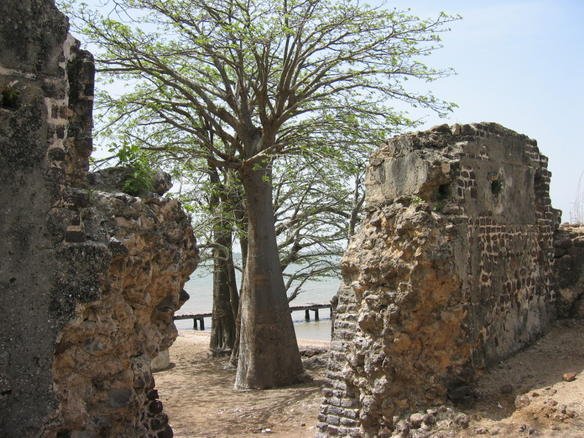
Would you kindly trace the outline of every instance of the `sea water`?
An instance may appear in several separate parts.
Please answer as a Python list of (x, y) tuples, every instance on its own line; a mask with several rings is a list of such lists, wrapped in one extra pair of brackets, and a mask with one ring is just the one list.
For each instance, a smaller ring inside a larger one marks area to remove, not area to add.
[[(187, 314), (208, 313), (212, 312), (212, 273), (204, 267), (200, 267), (185, 284), (185, 290), (190, 294), (190, 298), (175, 314)], [(305, 311), (292, 312), (292, 317), (297, 338), (302, 339), (330, 340), (331, 322), (329, 309), (319, 309), (319, 321), (314, 321), (314, 312), (310, 311), (310, 322), (305, 322)], [(332, 296), (336, 293), (340, 283), (339, 279), (329, 279), (319, 281), (308, 281), (304, 284), (300, 295), (290, 302), (290, 306), (298, 306), (310, 304), (329, 304)], [(175, 322), (178, 329), (183, 330), (193, 330), (193, 320), (180, 320)], [(205, 318), (205, 330), (211, 330), (211, 318)]]

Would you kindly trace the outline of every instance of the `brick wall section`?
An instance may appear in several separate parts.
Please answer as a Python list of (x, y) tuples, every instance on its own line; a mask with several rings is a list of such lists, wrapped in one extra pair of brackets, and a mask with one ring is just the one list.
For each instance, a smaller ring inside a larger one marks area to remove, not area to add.
[(534, 140), (492, 123), (440, 126), (428, 131), (396, 137), (372, 155), (366, 179), (367, 199), (366, 214), (342, 261), (343, 283), (340, 289), (328, 376), (319, 418), (319, 428), (321, 436), (387, 436), (393, 428), (394, 416), (466, 397), (477, 372), (515, 352), (541, 335), (556, 316), (552, 269), (554, 260), (553, 238), (560, 214), (550, 206), (548, 160), (541, 155)]

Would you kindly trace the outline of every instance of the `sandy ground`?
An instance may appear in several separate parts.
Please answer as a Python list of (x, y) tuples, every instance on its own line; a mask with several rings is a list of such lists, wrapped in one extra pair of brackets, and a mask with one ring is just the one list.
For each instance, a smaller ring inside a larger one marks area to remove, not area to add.
[[(457, 411), (465, 413), (470, 420), (467, 428), (461, 430), (445, 421), (441, 426), (425, 432), (419, 429), (416, 436), (451, 437), (499, 436), (504, 437), (523, 437), (584, 438), (584, 320), (559, 322), (550, 333), (534, 345), (495, 367), (478, 381), (476, 402), (468, 407), (452, 407)], [(212, 437), (269, 435), (281, 437), (313, 437), (321, 398), (319, 387), (324, 373), (324, 363), (317, 356), (307, 359), (307, 371), (314, 378), (313, 382), (278, 390), (240, 392), (232, 390), (235, 370), (230, 368), (226, 359), (212, 359), (207, 356), (208, 334), (183, 330), (170, 351), (173, 367), (155, 374), (157, 388), (177, 437)], [(329, 343), (321, 341), (300, 341), (301, 346), (327, 347)], [(565, 373), (575, 373), (575, 379), (569, 382), (562, 380)]]
[[(171, 362), (175, 365), (167, 370), (155, 373), (156, 385), (165, 410), (168, 415), (176, 437), (223, 437), (227, 436), (248, 437), (260, 434), (283, 437), (313, 437), (316, 431), (315, 425), (321, 399), (320, 390), (321, 380), (324, 374), (324, 363), (320, 360), (320, 366), (310, 366), (311, 359), (305, 366), (307, 373), (313, 378), (312, 382), (288, 388), (259, 391), (233, 391), (235, 370), (229, 366), (226, 358), (215, 359), (208, 357), (209, 335), (203, 332), (181, 331), (170, 351)], [(307, 347), (328, 348), (329, 342), (299, 340), (300, 348)]]
[[(565, 320), (557, 323), (553, 330), (532, 346), (498, 365), (480, 379), (477, 390), (478, 399), (474, 407), (465, 411), (471, 416), (470, 426), (461, 436), (472, 437), (482, 434), (500, 435), (506, 437), (532, 436), (566, 438), (584, 438), (584, 320)], [(572, 373), (576, 375), (573, 381), (564, 381), (563, 376)]]

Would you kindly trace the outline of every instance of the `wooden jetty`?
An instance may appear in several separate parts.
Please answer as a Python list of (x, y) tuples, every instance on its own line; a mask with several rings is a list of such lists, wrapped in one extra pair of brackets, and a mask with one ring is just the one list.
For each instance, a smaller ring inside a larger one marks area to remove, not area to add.
[(319, 322), (319, 309), (331, 309), (331, 304), (308, 304), (301, 306), (291, 306), (290, 309), (291, 312), (304, 310), (305, 314), (305, 321), (310, 321), (310, 311), (313, 311), (314, 315), (314, 320)]
[(204, 323), (204, 317), (210, 318), (212, 315), (212, 313), (204, 313), (202, 314), (192, 314), (174, 315), (173, 320), (186, 320), (193, 319), (193, 330), (205, 330)]
[[(319, 322), (319, 309), (331, 309), (331, 304), (306, 304), (308, 305), (296, 306), (290, 306), (290, 312), (299, 311), (305, 311), (305, 321), (310, 321), (310, 312), (312, 311), (314, 315), (314, 320)], [(193, 320), (193, 330), (205, 330), (205, 326), (204, 319), (212, 317), (212, 313), (201, 313), (199, 314), (188, 314), (176, 315), (172, 318), (175, 320)]]

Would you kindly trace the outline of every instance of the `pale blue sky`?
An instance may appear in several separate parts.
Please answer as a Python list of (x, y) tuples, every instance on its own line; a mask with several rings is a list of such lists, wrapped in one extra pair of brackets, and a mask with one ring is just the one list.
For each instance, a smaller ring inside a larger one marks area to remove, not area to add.
[(444, 35), (442, 49), (429, 58), (429, 63), (437, 66), (452, 67), (457, 71), (457, 75), (432, 83), (431, 88), (437, 96), (457, 103), (459, 108), (444, 120), (429, 115), (423, 127), (429, 127), (438, 123), (493, 121), (537, 140), (541, 151), (550, 158), (549, 168), (553, 172), (551, 190), (553, 206), (563, 210), (563, 220), (568, 221), (577, 192), (578, 179), (584, 171), (584, 133), (580, 131), (584, 123), (584, 0), (517, 0), (513, 1), (495, 0), (484, 1), (460, 0), (398, 0), (385, 2), (400, 8), (411, 8), (413, 15), (430, 16), (442, 11), (463, 15), (463, 20), (452, 24), (452, 31)]

